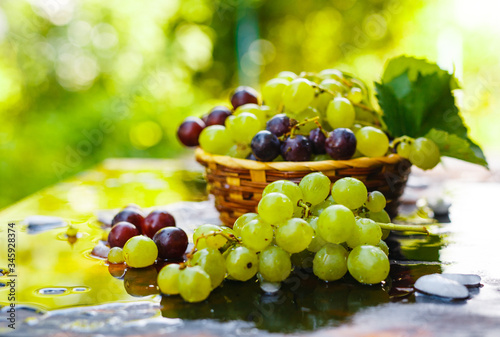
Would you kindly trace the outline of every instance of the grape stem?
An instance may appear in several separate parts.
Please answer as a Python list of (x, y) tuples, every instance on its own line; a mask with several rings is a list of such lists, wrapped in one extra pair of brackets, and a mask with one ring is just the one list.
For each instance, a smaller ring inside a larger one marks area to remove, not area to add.
[(198, 244), (200, 239), (202, 239), (214, 236), (220, 235), (227, 239), (228, 241), (232, 241), (240, 244), (240, 240), (233, 235), (232, 234), (228, 234), (221, 232), (217, 232), (212, 232), (207, 234), (203, 234), (198, 237), (191, 251), (187, 254), (186, 253), (186, 257), (190, 260), (195, 252), (196, 252)]
[[(365, 105), (360, 103), (356, 103), (350, 100), (351, 104), (357, 107), (367, 111), (373, 113), (377, 114), (377, 112), (373, 109)], [(313, 83), (312, 82), (312, 86), (315, 88), (319, 89), (320, 93), (325, 92), (329, 93), (330, 94), (335, 97), (338, 94), (326, 88), (320, 86), (320, 85)], [(349, 87), (350, 87), (353, 85), (351, 84)]]
[(304, 119), (303, 121), (299, 122), (292, 126), (290, 133), (290, 138), (294, 138), (294, 134), (297, 128), (308, 123), (313, 122), (317, 124), (316, 122), (318, 121), (320, 117), (318, 115), (317, 117), (309, 118)]
[(409, 144), (412, 144), (414, 140), (412, 137), (406, 136), (402, 136), (394, 139), (391, 145), (392, 150), (393, 149), (397, 148), (397, 144), (398, 145), (401, 143), (405, 142)]
[(307, 218), (310, 216), (311, 210), (311, 204), (303, 201), (301, 198), (297, 203), (297, 205), (303, 208), (303, 218)]
[(417, 225), (401, 225), (390, 223), (381, 223), (377, 222), (378, 225), (383, 229), (399, 231), (406, 231), (423, 233), (430, 234), (425, 226)]

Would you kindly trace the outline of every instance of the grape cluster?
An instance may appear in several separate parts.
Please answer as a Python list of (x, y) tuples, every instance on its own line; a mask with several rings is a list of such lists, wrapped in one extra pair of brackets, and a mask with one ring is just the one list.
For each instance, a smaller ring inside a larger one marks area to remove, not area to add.
[[(262, 101), (257, 91), (249, 87), (238, 87), (233, 93), (230, 100), (232, 107), (216, 106), (206, 115), (201, 118), (188, 117), (178, 128), (178, 138), (185, 146), (199, 146), (208, 153), (266, 162), (275, 161), (346, 160), (362, 156), (373, 157), (385, 156), (397, 143), (391, 143), (385, 132), (381, 130), (379, 116), (370, 106), (370, 100), (366, 86), (360, 80), (334, 69), (329, 69), (316, 73), (304, 73), (299, 76), (291, 72), (282, 72), (262, 86)], [(431, 140), (420, 138), (414, 141), (407, 137), (403, 137), (409, 142), (396, 142), (402, 146), (396, 151), (417, 166), (426, 169), (434, 167), (440, 159), (439, 150)], [(363, 116), (368, 112), (374, 119), (372, 123), (367, 123)], [(409, 145), (413, 150), (404, 149), (404, 144)]]

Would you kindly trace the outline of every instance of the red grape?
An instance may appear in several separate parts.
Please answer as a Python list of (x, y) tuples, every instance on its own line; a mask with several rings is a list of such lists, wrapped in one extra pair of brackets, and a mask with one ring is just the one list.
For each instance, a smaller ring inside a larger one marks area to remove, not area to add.
[(127, 207), (124, 209), (116, 214), (111, 223), (112, 227), (113, 226), (118, 223), (123, 221), (128, 222), (135, 226), (139, 231), (141, 231), (143, 226), (144, 220), (144, 216), (141, 209), (140, 209), (133, 207)]
[(284, 114), (278, 114), (273, 117), (268, 121), (266, 125), (266, 129), (278, 137), (279, 137), (289, 132), (290, 132), (291, 128), (290, 118)]
[(242, 105), (251, 103), (255, 104), (259, 104), (258, 95), (257, 91), (254, 89), (250, 87), (245, 86), (241, 86), (237, 88), (236, 88), (231, 98), (231, 103), (234, 109)]
[(187, 117), (184, 121), (179, 127), (177, 133), (178, 138), (182, 144), (189, 147), (198, 146), (199, 144), (198, 138), (200, 134), (205, 127), (205, 123), (199, 118), (191, 117)]
[(280, 142), (278, 138), (272, 132), (265, 130), (257, 133), (252, 140), (251, 145), (252, 151), (255, 157), (260, 161), (269, 162), (273, 160), (280, 155)]
[(333, 159), (338, 160), (346, 160), (351, 158), (354, 154), (356, 150), (357, 141), (355, 136), (353, 132), (349, 129), (345, 128), (338, 128), (331, 132), (325, 142), (325, 147), (326, 151)]
[(158, 248), (158, 257), (165, 259), (180, 259), (184, 254), (186, 250), (188, 243), (188, 238), (185, 232), (181, 229), (177, 227), (166, 227), (161, 229), (154, 235), (153, 240), (156, 244)]
[(225, 121), (232, 113), (230, 109), (224, 106), (215, 106), (210, 112), (206, 119), (206, 126), (217, 125), (225, 125)]
[(158, 230), (165, 227), (175, 227), (176, 223), (174, 217), (169, 213), (165, 211), (156, 210), (158, 211), (153, 211), (147, 216), (144, 221), (144, 225), (142, 229), (142, 233), (147, 236), (151, 238), (155, 235)]
[(286, 161), (306, 161), (310, 160), (313, 150), (312, 145), (308, 138), (301, 135), (296, 135), (292, 138), (287, 138), (283, 143), (281, 147), (281, 153), (283, 157)]
[(122, 248), (129, 239), (140, 234), (138, 229), (132, 224), (128, 222), (123, 221), (116, 224), (112, 227), (110, 232), (108, 236), (108, 242), (111, 248), (118, 247)]
[(323, 154), (326, 152), (325, 147), (326, 136), (320, 128), (316, 128), (316, 129), (311, 130), (309, 136), (309, 140), (311, 141), (313, 148), (315, 154)]

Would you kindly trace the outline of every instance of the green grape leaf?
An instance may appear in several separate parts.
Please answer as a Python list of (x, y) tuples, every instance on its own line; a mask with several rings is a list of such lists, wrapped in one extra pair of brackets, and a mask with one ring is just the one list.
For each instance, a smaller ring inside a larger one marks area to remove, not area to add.
[(455, 158), (483, 166), (488, 168), (488, 164), (484, 155), (480, 148), (475, 144), (454, 134), (451, 134), (445, 131), (435, 129), (431, 129), (424, 137), (427, 138), (435, 142), (439, 148), (441, 155)]

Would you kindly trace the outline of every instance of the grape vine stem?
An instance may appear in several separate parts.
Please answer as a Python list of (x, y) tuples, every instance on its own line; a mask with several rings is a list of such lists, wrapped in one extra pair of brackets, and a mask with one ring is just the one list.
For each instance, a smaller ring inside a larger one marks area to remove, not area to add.
[(381, 223), (377, 222), (378, 225), (383, 229), (399, 231), (403, 231), (416, 232), (430, 234), (425, 226), (417, 225), (401, 225), (390, 223)]
[(202, 239), (210, 237), (219, 235), (224, 237), (225, 238), (229, 241), (240, 243), (240, 240), (233, 235), (232, 234), (228, 234), (221, 232), (217, 232), (212, 232), (207, 234), (203, 234), (197, 238), (192, 249), (186, 256), (189, 260), (196, 251), (200, 239)]

